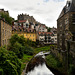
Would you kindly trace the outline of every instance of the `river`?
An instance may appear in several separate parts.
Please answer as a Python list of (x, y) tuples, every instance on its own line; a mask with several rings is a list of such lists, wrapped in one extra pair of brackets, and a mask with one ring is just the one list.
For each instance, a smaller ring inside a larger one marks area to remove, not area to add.
[(26, 68), (26, 70), (25, 75), (54, 75), (47, 67), (45, 63), (45, 55), (47, 55), (51, 52), (45, 52), (47, 53), (41, 52), (39, 53), (33, 57), (31, 61), (29, 62)]

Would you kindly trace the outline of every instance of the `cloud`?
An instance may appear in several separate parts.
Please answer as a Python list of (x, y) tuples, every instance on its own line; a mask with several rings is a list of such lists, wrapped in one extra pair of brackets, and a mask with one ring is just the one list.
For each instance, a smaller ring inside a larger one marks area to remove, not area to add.
[(5, 10), (9, 10), (10, 15), (16, 19), (17, 19), (17, 15), (23, 13), (25, 14), (26, 13), (30, 14), (28, 15), (33, 15), (36, 20), (40, 22), (44, 23), (48, 26), (52, 27), (55, 26), (56, 28), (56, 21), (60, 13), (66, 2), (66, 0), (0, 0), (0, 5), (3, 5), (1, 6), (0, 7), (1, 8), (5, 8)]
[(52, 0), (56, 2), (62, 2), (66, 0), (64, 0)]
[(49, 2), (49, 0), (42, 0), (45, 2)]

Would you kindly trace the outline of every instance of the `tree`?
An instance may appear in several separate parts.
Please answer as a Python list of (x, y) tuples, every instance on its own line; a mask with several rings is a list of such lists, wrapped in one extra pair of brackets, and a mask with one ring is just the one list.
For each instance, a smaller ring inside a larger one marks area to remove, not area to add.
[(23, 49), (22, 51), (23, 47), (20, 43), (16, 42), (15, 43), (11, 48), (10, 50), (14, 52), (18, 57), (18, 58), (22, 58), (23, 56)]
[(19, 59), (17, 57), (14, 52), (6, 50), (5, 48), (1, 48), (0, 46), (0, 75), (20, 75), (21, 73), (21, 63)]
[(12, 24), (12, 20), (13, 22), (14, 18), (10, 17), (8, 13), (6, 13), (0, 12), (1, 18), (5, 18), (5, 21), (9, 23), (11, 26)]
[(36, 44), (34, 43), (30, 40), (27, 40), (23, 37), (25, 36), (19, 36), (16, 34), (12, 36), (10, 40), (10, 46), (9, 44), (8, 49), (14, 52), (15, 52), (15, 54), (19, 57), (17, 58), (22, 58), (24, 53), (29, 55), (33, 55), (34, 53), (33, 49), (29, 46), (34, 46)]

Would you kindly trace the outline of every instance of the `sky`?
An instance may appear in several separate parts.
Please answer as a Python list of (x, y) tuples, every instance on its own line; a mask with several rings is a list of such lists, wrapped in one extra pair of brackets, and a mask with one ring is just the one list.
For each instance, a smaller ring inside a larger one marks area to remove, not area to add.
[(0, 9), (8, 10), (10, 14), (10, 16), (16, 19), (17, 19), (18, 14), (23, 14), (21, 13), (25, 14), (29, 14), (29, 15), (34, 17), (37, 21), (42, 23), (49, 27), (54, 27), (52, 26), (57, 27), (57, 19), (61, 12), (61, 11), (66, 4), (66, 1), (68, 0), (0, 0)]

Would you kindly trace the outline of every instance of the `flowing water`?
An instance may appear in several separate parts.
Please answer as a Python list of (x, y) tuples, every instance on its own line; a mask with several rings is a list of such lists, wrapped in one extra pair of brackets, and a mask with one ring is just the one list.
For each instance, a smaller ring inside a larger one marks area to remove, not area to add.
[[(34, 65), (34, 67), (31, 70), (27, 72), (27, 74), (26, 75), (55, 75), (47, 67), (44, 60), (45, 60), (45, 55), (48, 55), (50, 52), (46, 52), (46, 53), (40, 52), (40, 53), (38, 53), (37, 55), (34, 56), (34, 59), (31, 60), (31, 62), (29, 63), (28, 69), (31, 68)], [(36, 62), (33, 62), (37, 58)], [(33, 63), (33, 64), (32, 64)], [(34, 65), (35, 64), (35, 65)], [(38, 64), (38, 65), (37, 65)]]
[(33, 70), (27, 73), (29, 74), (26, 75), (54, 75), (46, 66), (44, 62), (43, 65), (38, 64), (40, 65), (36, 67), (35, 66), (34, 70)]

